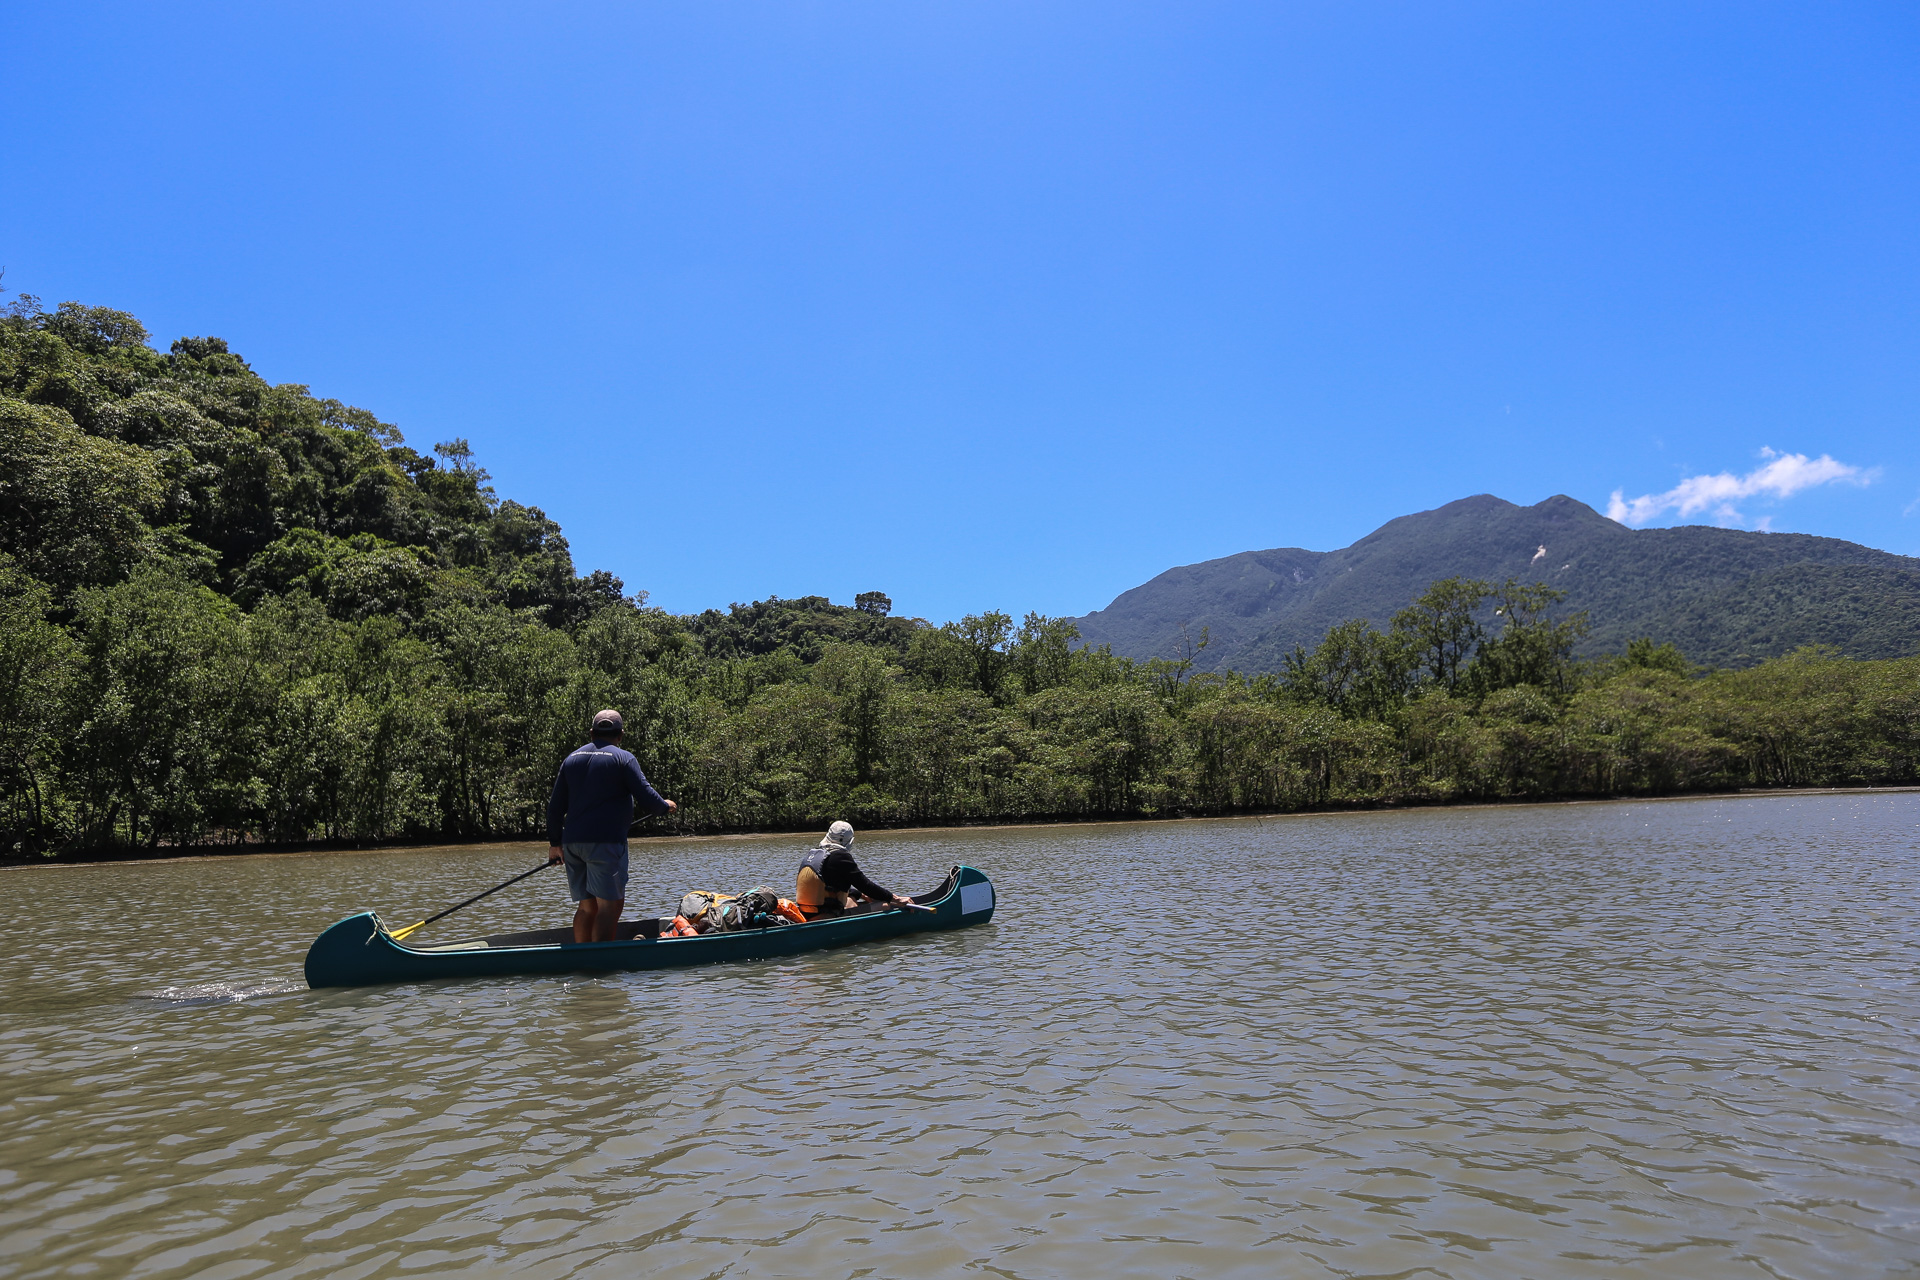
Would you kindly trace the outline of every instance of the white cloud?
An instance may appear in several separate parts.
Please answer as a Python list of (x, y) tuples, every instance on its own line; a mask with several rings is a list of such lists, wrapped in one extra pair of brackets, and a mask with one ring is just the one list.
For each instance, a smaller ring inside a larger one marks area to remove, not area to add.
[(1606, 513), (1610, 519), (1626, 524), (1643, 525), (1671, 511), (1683, 518), (1710, 510), (1723, 525), (1745, 520), (1733, 503), (1762, 494), (1784, 499), (1808, 488), (1839, 482), (1863, 485), (1871, 482), (1878, 473), (1836, 461), (1825, 453), (1815, 460), (1803, 454), (1782, 454), (1764, 447), (1759, 456), (1767, 461), (1762, 466), (1740, 477), (1727, 472), (1689, 477), (1669, 491), (1626, 499), (1623, 490), (1613, 491)]

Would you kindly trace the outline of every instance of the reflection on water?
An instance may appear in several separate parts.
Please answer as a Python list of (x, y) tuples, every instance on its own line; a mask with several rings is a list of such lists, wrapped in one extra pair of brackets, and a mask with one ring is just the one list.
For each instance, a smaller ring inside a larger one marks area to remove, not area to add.
[[(0, 964), (0, 1275), (52, 1275), (1005, 1276), (1868, 1276), (1920, 1271), (1920, 1046), (1913, 894), (1920, 869), (1920, 795), (1725, 800), (871, 836), (863, 860), (885, 884), (928, 889), (957, 860), (986, 868), (1001, 894), (992, 926), (785, 960), (672, 973), (465, 982), (312, 993), (298, 981), (304, 945), (328, 922), (365, 905), (413, 919), (537, 861), (531, 845), (0, 872), (11, 923)], [(662, 906), (686, 889), (784, 880), (800, 842), (745, 840), (640, 845), (632, 900)], [(488, 899), (422, 937), (564, 924), (567, 907), (549, 884)]]
[(214, 982), (185, 986), (170, 986), (151, 991), (137, 993), (135, 998), (173, 1005), (220, 1004), (273, 995), (287, 995), (305, 992), (307, 988), (304, 981), (269, 981), (248, 983), (238, 982)]

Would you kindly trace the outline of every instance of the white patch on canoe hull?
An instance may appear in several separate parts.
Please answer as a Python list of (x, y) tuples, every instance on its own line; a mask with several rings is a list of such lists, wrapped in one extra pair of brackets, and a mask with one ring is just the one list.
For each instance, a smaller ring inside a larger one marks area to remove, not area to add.
[(994, 904), (994, 896), (991, 884), (987, 882), (973, 882), (961, 887), (960, 896), (962, 915), (991, 910)]

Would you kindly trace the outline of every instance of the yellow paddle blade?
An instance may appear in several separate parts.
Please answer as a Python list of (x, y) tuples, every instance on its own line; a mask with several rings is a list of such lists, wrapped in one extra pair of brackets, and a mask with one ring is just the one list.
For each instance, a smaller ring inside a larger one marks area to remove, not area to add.
[(399, 930), (390, 932), (390, 936), (395, 940), (403, 940), (409, 935), (424, 925), (427, 922), (423, 919)]

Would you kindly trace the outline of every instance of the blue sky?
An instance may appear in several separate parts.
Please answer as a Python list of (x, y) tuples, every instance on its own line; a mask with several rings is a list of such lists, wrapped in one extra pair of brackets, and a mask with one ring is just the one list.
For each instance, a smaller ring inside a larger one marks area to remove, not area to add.
[(8, 289), (132, 310), (163, 345), (179, 334), (222, 335), (264, 375), (371, 408), (421, 446), (465, 435), (502, 494), (542, 506), (567, 529), (580, 569), (607, 567), (676, 612), (762, 597), (888, 591), (899, 610), (939, 620), (990, 607), (1077, 615), (1172, 565), (1268, 546), (1340, 547), (1395, 516), (1484, 491), (1527, 504), (1560, 492), (1650, 523), (1717, 522), (1821, 533), (1920, 554), (1920, 9), (1910, 4), (1691, 4), (875, 3), (106, 5), (20, 2), (0, 11), (9, 118), (0, 140), (0, 256)]

